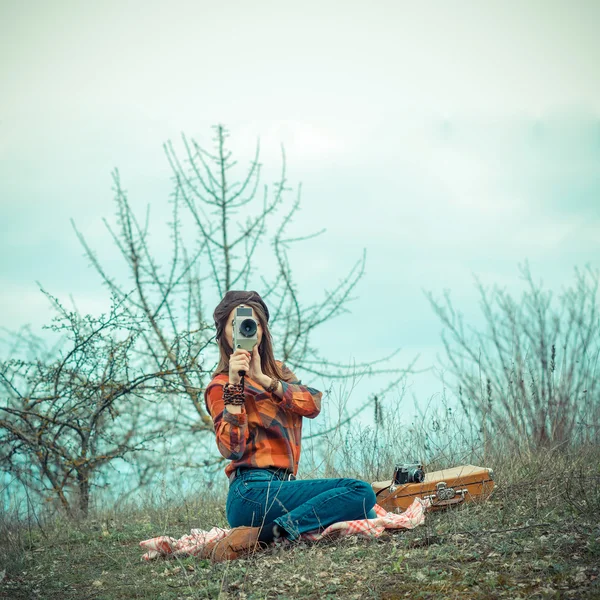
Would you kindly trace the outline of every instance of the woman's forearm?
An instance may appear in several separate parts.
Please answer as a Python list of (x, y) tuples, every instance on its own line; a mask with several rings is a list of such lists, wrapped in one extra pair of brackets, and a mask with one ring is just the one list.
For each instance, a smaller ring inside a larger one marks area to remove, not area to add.
[[(288, 410), (309, 418), (313, 418), (320, 414), (322, 393), (310, 387), (286, 382), (284, 386), (283, 381), (279, 380), (277, 386), (273, 393), (276, 397), (276, 401), (284, 410)], [(271, 382), (271, 378), (265, 375), (258, 383), (266, 390), (269, 386)]]
[[(281, 381), (277, 380), (277, 386), (273, 392), (279, 399), (283, 398), (283, 387)], [(266, 390), (271, 383), (272, 379), (268, 376), (264, 376), (258, 383)]]

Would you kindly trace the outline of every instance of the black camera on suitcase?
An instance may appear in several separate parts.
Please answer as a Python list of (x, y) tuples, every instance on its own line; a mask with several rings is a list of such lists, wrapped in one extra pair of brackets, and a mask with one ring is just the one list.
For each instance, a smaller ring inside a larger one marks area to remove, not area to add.
[(396, 464), (393, 476), (393, 484), (400, 485), (410, 483), (420, 483), (424, 481), (425, 473), (422, 465), (418, 463), (406, 463), (402, 464)]

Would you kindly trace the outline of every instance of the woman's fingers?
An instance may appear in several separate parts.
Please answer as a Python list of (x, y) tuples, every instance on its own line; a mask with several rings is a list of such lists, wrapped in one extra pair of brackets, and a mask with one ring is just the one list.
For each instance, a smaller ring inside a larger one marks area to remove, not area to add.
[(237, 348), (232, 355), (233, 356), (238, 356), (243, 355), (250, 356), (250, 352), (248, 350), (240, 348)]
[(250, 362), (248, 359), (239, 359), (235, 360), (232, 360), (231, 363), (233, 365), (237, 368), (240, 368), (245, 366), (249, 366)]
[(247, 370), (250, 364), (250, 358), (246, 355), (232, 355), (231, 360), (230, 358), (230, 363), (235, 369), (240, 370), (244, 369)]
[(247, 374), (250, 370), (250, 353), (246, 350), (238, 348), (230, 356), (230, 378), (233, 377), (234, 381), (237, 381), (237, 376), (240, 371), (245, 371)]

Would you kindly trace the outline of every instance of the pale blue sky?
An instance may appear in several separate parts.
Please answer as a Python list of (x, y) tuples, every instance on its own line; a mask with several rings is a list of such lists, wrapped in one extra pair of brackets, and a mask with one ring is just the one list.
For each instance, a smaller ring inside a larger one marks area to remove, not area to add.
[[(331, 359), (374, 359), (401, 345), (400, 367), (419, 351), (425, 368), (440, 350), (439, 325), (421, 293), (424, 288), (440, 293), (448, 287), (463, 312), (477, 319), (472, 273), (519, 293), (518, 263), (528, 258), (535, 274), (555, 289), (570, 282), (574, 265), (600, 265), (600, 37), (600, 2), (431, 2), (426, 5), (401, 1), (256, 2), (3, 2), (0, 7), (0, 215), (2, 225), (0, 326), (40, 325), (49, 319), (46, 301), (37, 290), (36, 279), (61, 299), (72, 293), (81, 311), (105, 309), (106, 295), (84, 257), (68, 221), (72, 218), (107, 261), (115, 261), (101, 219), (113, 215), (110, 171), (117, 166), (134, 207), (152, 204), (154, 217), (161, 221), (170, 189), (170, 170), (160, 145), (171, 138), (177, 146), (181, 132), (208, 145), (213, 123), (229, 125), (233, 149), (248, 160), (259, 135), (267, 183), (277, 178), (280, 143), (286, 146), (290, 184), (303, 183), (303, 209), (295, 224), (298, 232), (327, 228), (327, 233), (296, 259), (298, 280), (308, 289), (338, 278), (367, 247), (367, 273), (359, 288), (353, 317), (344, 317), (321, 331), (320, 342)], [(432, 375), (413, 380), (413, 390), (422, 401), (441, 388)], [(356, 403), (369, 391), (365, 386), (354, 393)]]

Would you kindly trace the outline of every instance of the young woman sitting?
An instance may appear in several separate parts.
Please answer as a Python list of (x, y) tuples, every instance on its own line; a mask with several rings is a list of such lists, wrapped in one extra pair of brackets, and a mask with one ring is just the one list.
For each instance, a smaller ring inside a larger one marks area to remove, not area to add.
[[(214, 423), (219, 452), (230, 461), (225, 468), (230, 484), (226, 505), (226, 515), (232, 529), (225, 538), (206, 546), (205, 555), (216, 561), (227, 560), (251, 553), (280, 537), (296, 540), (303, 533), (314, 530), (322, 530), (335, 522), (374, 517), (375, 496), (370, 484), (350, 478), (297, 480), (296, 475), (300, 458), (302, 425), (303, 418), (316, 418), (320, 412), (322, 392), (302, 384), (289, 369), (274, 358), (272, 341), (268, 326), (269, 310), (258, 293), (251, 291), (229, 291), (213, 312), (220, 352), (220, 361), (212, 380), (205, 390), (205, 403)], [(237, 307), (251, 308), (253, 317), (257, 323), (257, 341), (252, 351), (233, 349), (233, 324)]]

